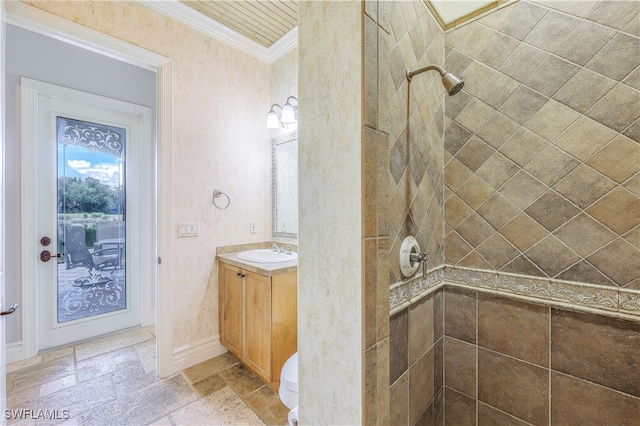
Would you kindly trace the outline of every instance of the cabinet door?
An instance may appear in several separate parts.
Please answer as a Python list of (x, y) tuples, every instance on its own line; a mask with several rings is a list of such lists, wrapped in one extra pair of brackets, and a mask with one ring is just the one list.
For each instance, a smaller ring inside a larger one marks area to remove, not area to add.
[(269, 278), (248, 272), (246, 272), (246, 346), (245, 359), (255, 372), (263, 377), (267, 382), (271, 381), (271, 304), (271, 280)]
[(231, 353), (239, 357), (242, 355), (243, 327), (243, 307), (242, 286), (243, 282), (242, 273), (240, 269), (224, 265), (223, 268), (223, 283), (224, 287), (222, 296), (223, 300), (224, 318), (222, 324), (222, 329), (223, 343)]

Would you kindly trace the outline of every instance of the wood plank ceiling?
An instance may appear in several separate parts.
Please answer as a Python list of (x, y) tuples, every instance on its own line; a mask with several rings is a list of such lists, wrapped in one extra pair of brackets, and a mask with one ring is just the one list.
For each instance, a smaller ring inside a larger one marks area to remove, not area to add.
[(285, 34), (297, 25), (298, 7), (297, 0), (181, 0), (182, 3), (268, 48)]

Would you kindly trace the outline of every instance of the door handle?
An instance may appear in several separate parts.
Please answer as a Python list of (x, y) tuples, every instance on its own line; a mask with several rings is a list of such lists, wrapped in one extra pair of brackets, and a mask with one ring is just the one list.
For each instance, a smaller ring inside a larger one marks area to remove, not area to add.
[(47, 262), (52, 258), (58, 258), (64, 256), (61, 254), (51, 254), (49, 250), (43, 250), (40, 254), (40, 260), (43, 262)]
[(13, 304), (10, 308), (9, 310), (0, 312), (0, 316), (8, 315), (13, 313), (18, 308), (18, 304)]

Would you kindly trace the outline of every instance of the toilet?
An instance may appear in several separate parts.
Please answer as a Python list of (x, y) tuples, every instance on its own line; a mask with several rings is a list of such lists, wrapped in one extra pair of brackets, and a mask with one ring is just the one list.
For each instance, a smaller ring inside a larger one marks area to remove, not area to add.
[(298, 353), (296, 352), (286, 361), (282, 368), (280, 377), (279, 396), (284, 405), (291, 410), (288, 416), (289, 426), (297, 426), (298, 422)]

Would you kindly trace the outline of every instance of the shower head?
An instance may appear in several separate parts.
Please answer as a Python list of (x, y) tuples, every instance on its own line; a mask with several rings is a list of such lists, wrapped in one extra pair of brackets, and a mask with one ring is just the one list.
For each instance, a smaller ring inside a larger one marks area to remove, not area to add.
[(442, 83), (449, 96), (452, 96), (459, 92), (464, 86), (464, 82), (459, 78), (453, 74), (448, 72), (441, 67), (437, 65), (432, 65), (413, 71), (407, 70), (406, 75), (409, 82), (411, 82), (413, 76), (429, 70), (434, 70), (438, 71), (442, 78)]
[(442, 77), (442, 83), (450, 97), (459, 92), (464, 86), (464, 82), (456, 76), (452, 74), (447, 72)]

